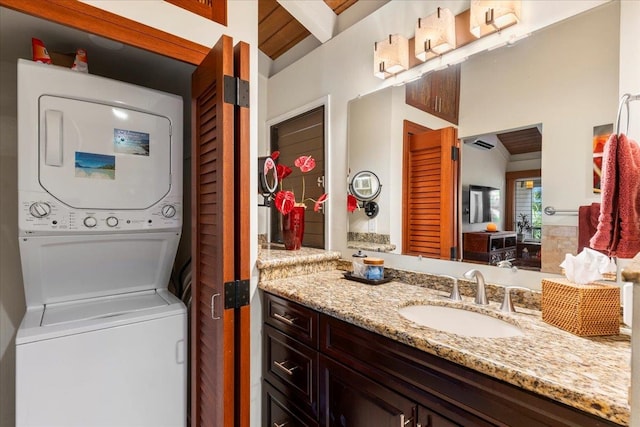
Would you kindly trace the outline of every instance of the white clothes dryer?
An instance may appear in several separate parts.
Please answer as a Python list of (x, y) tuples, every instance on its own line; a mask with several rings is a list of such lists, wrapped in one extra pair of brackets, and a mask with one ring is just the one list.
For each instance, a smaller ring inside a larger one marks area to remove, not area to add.
[(186, 422), (186, 351), (187, 318), (184, 304), (166, 290), (180, 237), (182, 224), (182, 101), (180, 97), (59, 67), (18, 60), (18, 132), (19, 238), (27, 311), (16, 335), (16, 421), (18, 426), (184, 426)]

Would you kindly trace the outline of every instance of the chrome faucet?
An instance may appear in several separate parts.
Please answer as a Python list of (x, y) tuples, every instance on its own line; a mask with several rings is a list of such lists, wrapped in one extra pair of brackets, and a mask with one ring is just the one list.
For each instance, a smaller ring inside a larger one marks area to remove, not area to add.
[(516, 312), (516, 311), (511, 298), (510, 290), (515, 289), (531, 292), (531, 289), (529, 288), (517, 286), (509, 286), (504, 288), (504, 298), (500, 310), (507, 313), (512, 313)]
[(477, 291), (475, 299), (475, 303), (481, 305), (487, 305), (488, 303), (485, 287), (485, 281), (483, 276), (481, 272), (475, 269), (472, 269), (464, 273), (464, 278), (471, 280), (475, 279), (477, 284)]
[(451, 280), (453, 281), (453, 285), (451, 293), (449, 297), (450, 300), (455, 301), (461, 301), (462, 299), (459, 292), (458, 282), (458, 278), (448, 275), (440, 275), (440, 277), (446, 278)]

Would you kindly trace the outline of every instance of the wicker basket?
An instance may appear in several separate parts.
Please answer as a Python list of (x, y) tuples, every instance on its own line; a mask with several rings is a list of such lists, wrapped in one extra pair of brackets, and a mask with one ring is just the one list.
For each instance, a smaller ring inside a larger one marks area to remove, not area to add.
[(597, 283), (591, 283), (587, 285), (578, 285), (566, 279), (542, 279), (542, 295), (541, 308), (543, 321), (579, 336), (591, 336), (619, 334), (620, 320), (620, 289), (616, 286)]

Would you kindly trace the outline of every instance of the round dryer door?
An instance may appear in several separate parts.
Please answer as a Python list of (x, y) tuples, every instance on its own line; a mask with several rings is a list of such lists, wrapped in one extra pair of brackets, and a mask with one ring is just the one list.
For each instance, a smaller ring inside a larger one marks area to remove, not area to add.
[(91, 209), (145, 209), (155, 204), (168, 194), (171, 186), (171, 123), (167, 117), (81, 100), (51, 96), (41, 96), (39, 106), (39, 184), (55, 198), (72, 208)]

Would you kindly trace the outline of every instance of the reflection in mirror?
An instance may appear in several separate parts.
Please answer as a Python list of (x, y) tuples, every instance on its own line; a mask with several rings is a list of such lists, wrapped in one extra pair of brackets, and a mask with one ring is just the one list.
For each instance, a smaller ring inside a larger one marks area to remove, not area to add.
[(263, 204), (260, 206), (270, 206), (271, 199), (277, 188), (278, 184), (277, 169), (274, 161), (270, 156), (258, 157), (258, 165), (259, 171), (258, 175), (259, 179), (259, 189), (260, 193), (263, 197)]
[(381, 185), (377, 176), (372, 171), (360, 171), (353, 176), (349, 187), (351, 194), (361, 201), (370, 201), (375, 199), (381, 193)]
[[(484, 231), (488, 222), (469, 223), (469, 213), (464, 213), (462, 186), (478, 185), (496, 188), (501, 191), (499, 217), (495, 223), (499, 231), (517, 233), (517, 214), (530, 211), (531, 230), (524, 233), (524, 241), (517, 244), (518, 254), (540, 255), (541, 271), (559, 273), (564, 254), (577, 251), (577, 224), (574, 217), (550, 217), (538, 212), (538, 206), (557, 205), (564, 209), (574, 209), (597, 200), (598, 195), (592, 193), (591, 141), (593, 126), (614, 122), (618, 100), (619, 2), (610, 2), (534, 33), (512, 45), (474, 55), (460, 65), (458, 137), (461, 141), (459, 239), (463, 232)], [(351, 100), (348, 113), (348, 163), (350, 171), (375, 170), (387, 189), (377, 200), (381, 212), (373, 222), (359, 211), (349, 214), (348, 244), (351, 248), (356, 233), (385, 236), (389, 244), (382, 250), (402, 254), (402, 173), (403, 121), (410, 121), (430, 129), (442, 129), (452, 124), (405, 103), (405, 87), (394, 86)], [(541, 148), (536, 152), (513, 154), (503, 146), (500, 138), (504, 133), (539, 132)], [(465, 142), (473, 138), (485, 141), (488, 134), (498, 142), (492, 149), (483, 151)], [(522, 189), (531, 201), (531, 207), (516, 204), (520, 182), (524, 182)], [(544, 162), (545, 184), (543, 193), (540, 171)], [(594, 60), (593, 52), (605, 53)], [(376, 141), (375, 151), (370, 141)]]

